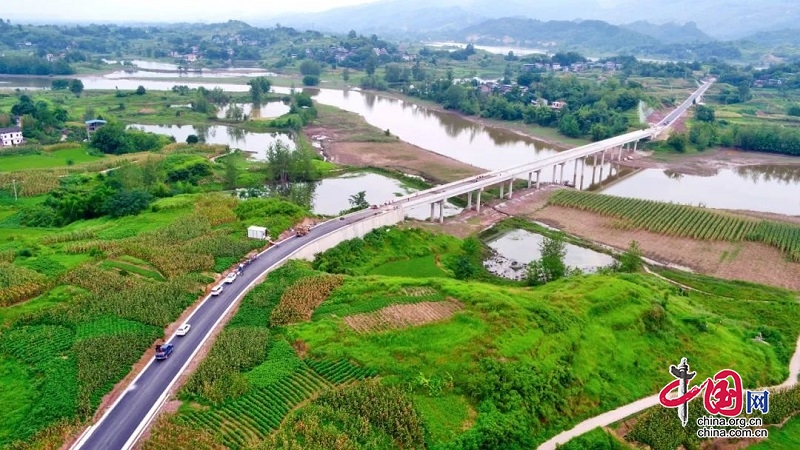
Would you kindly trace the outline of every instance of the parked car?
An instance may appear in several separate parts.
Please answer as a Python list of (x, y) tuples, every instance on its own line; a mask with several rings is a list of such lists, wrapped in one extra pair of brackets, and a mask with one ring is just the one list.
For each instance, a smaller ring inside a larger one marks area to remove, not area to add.
[(191, 327), (192, 326), (188, 323), (183, 323), (178, 329), (176, 333), (177, 336), (185, 336), (189, 331)]
[(167, 359), (174, 349), (174, 346), (172, 343), (156, 345), (155, 351), (156, 349), (155, 360), (163, 360)]
[(211, 293), (212, 296), (218, 296), (223, 290), (223, 285), (221, 284), (212, 288)]
[(228, 284), (233, 283), (237, 277), (237, 275), (235, 272), (231, 272), (233, 273), (228, 274), (224, 280), (225, 283)]

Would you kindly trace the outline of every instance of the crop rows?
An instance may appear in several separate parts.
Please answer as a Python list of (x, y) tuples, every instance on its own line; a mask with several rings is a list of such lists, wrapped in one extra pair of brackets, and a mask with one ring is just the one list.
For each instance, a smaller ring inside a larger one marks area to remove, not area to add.
[(321, 275), (301, 279), (284, 291), (279, 303), (271, 314), (271, 326), (278, 326), (310, 319), (315, 309), (329, 296), (332, 291), (343, 284), (344, 278), (340, 275)]
[(28, 268), (22, 267), (7, 263), (0, 263), (0, 306), (5, 306), (25, 300), (29, 299), (40, 294), (50, 287), (50, 283), (46, 276)]
[(232, 401), (206, 411), (192, 412), (181, 416), (183, 421), (195, 427), (213, 430), (218, 432), (223, 444), (232, 449), (242, 448), (262, 440), (278, 427), (283, 419), (293, 407), (322, 389), (330, 387), (330, 383), (316, 373), (305, 366), (301, 366), (296, 372), (268, 386), (254, 389)]
[(91, 239), (95, 239), (97, 234), (97, 227), (92, 229), (82, 229), (64, 233), (51, 234), (40, 238), (40, 242), (44, 245), (50, 245), (60, 243), (86, 240)]
[(581, 191), (563, 190), (552, 195), (548, 203), (555, 205), (574, 208), (601, 214), (621, 219), (634, 227), (662, 234), (705, 240), (739, 241), (746, 240), (765, 243), (781, 250), (793, 261), (800, 262), (800, 227), (793, 225), (734, 217), (721, 213), (691, 206), (590, 193)]
[(5, 332), (0, 340), (0, 351), (32, 365), (44, 363), (59, 356), (71, 347), (74, 339), (74, 332), (66, 327), (50, 325), (37, 325), (17, 328)]
[(304, 362), (317, 373), (333, 384), (340, 384), (349, 382), (355, 380), (359, 380), (373, 377), (377, 375), (378, 371), (357, 366), (345, 359), (342, 359), (334, 362), (326, 360), (317, 360), (309, 359)]

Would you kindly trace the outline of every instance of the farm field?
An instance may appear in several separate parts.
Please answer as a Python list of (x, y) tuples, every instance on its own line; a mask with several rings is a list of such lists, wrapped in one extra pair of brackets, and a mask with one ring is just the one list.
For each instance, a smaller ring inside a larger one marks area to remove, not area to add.
[(791, 261), (800, 262), (800, 226), (764, 220), (748, 219), (698, 207), (638, 199), (618, 197), (573, 190), (561, 190), (551, 196), (548, 203), (597, 213), (621, 219), (617, 226), (632, 229), (636, 228), (672, 236), (688, 237), (701, 240), (740, 241), (744, 240), (758, 242), (777, 248), (787, 256)]
[(0, 171), (5, 172), (33, 169), (67, 166), (82, 163), (97, 161), (103, 157), (98, 156), (94, 156), (87, 153), (87, 148), (78, 145), (76, 148), (72, 148), (52, 151), (44, 151), (38, 154), (34, 154), (11, 156), (3, 156), (0, 166)]
[[(703, 277), (694, 283), (715, 288), (722, 296), (683, 292), (653, 276), (638, 274), (599, 274), (557, 281), (534, 289), (479, 281), (464, 282), (445, 277), (345, 275), (331, 291), (331, 279), (313, 268), (318, 265), (338, 266), (332, 262), (346, 253), (333, 249), (313, 263), (294, 262), (272, 273), (267, 281), (248, 295), (211, 352), (178, 396), (184, 402), (175, 414), (165, 417), (146, 445), (149, 450), (165, 448), (179, 436), (197, 436), (198, 442), (215, 442), (231, 449), (258, 446), (265, 448), (330, 448), (333, 442), (348, 442), (348, 448), (395, 448), (401, 435), (415, 443), (422, 426), (425, 448), (513, 442), (528, 449), (581, 420), (658, 391), (671, 377), (665, 369), (681, 354), (697, 362), (697, 370), (710, 371), (734, 362), (748, 386), (778, 383), (786, 378), (788, 363), (800, 327), (791, 318), (799, 309), (792, 292), (775, 289), (757, 303), (739, 295), (735, 284)], [(386, 242), (400, 242), (405, 234), (411, 243), (425, 236), (420, 231), (391, 229), (380, 237), (366, 236), (374, 245), (347, 243), (341, 247), (372, 249), (355, 255), (353, 271), (367, 271), (399, 248)], [(432, 314), (431, 305), (458, 305), (430, 320), (395, 320), (391, 326), (367, 326), (354, 330), (347, 322), (380, 315), (389, 310), (396, 315)], [(404, 414), (391, 420), (392, 427), (377, 426), (362, 409), (364, 398), (372, 404), (402, 403)], [(309, 304), (293, 301), (297, 289), (325, 298), (308, 316)], [(299, 314), (285, 325), (268, 324), (279, 306)], [(769, 336), (770, 346), (760, 345), (752, 339), (758, 332)], [(515, 402), (517, 394), (533, 400), (531, 410)], [(238, 341), (258, 343), (250, 346), (226, 344), (226, 334)], [(363, 429), (350, 424), (351, 417), (366, 417)], [(594, 434), (585, 442), (610, 441)]]

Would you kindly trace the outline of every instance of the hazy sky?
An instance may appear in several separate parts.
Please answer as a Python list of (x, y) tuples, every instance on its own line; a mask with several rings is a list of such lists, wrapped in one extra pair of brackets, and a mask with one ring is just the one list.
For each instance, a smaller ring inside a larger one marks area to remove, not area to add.
[(194, 21), (222, 22), (232, 19), (246, 20), (294, 12), (321, 11), (338, 7), (375, 2), (377, 0), (74, 0), (1, 0), (0, 18), (15, 21), (22, 19), (40, 21), (148, 21), (171, 22)]

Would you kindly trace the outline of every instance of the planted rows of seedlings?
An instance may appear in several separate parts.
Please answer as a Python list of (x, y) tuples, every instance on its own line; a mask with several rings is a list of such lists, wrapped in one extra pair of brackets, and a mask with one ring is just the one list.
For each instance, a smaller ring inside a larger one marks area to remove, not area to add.
[(360, 380), (373, 377), (377, 375), (377, 371), (357, 366), (345, 359), (335, 361), (307, 359), (305, 363), (321, 376), (332, 383), (337, 384), (345, 383), (356, 380)]
[(283, 378), (268, 386), (253, 389), (239, 397), (207, 411), (197, 411), (182, 415), (180, 420), (194, 427), (216, 430), (222, 443), (229, 448), (238, 449), (262, 440), (280, 426), (281, 422), (292, 408), (315, 393), (332, 385), (304, 364), (289, 376)]
[(735, 217), (703, 208), (655, 201), (612, 196), (572, 190), (562, 190), (550, 197), (549, 204), (574, 208), (601, 214), (624, 220), (629, 226), (671, 236), (686, 237), (703, 240), (738, 241), (745, 240), (764, 243), (780, 249), (793, 261), (800, 262), (800, 227), (793, 225)]

